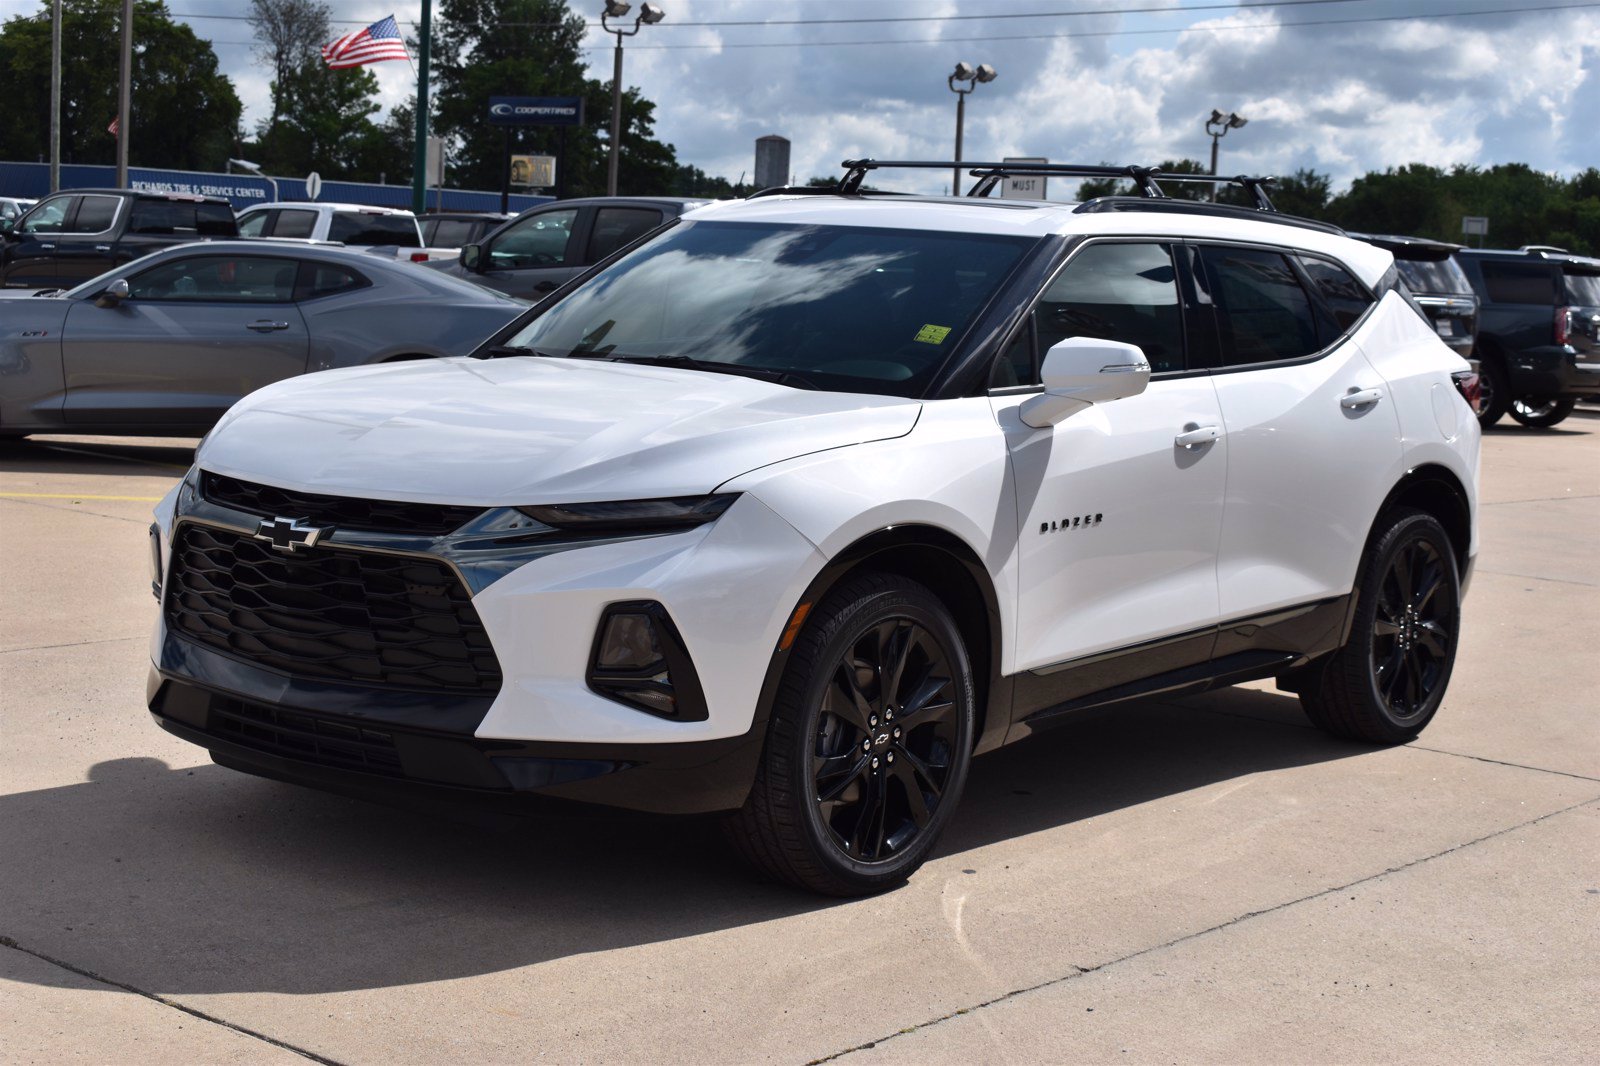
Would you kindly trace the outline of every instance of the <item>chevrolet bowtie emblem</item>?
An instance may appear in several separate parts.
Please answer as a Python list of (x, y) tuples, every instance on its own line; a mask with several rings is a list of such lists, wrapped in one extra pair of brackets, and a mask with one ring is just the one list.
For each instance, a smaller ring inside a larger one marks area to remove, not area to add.
[(289, 518), (280, 516), (260, 523), (254, 537), (266, 541), (276, 550), (288, 553), (315, 546), (320, 538), (331, 531), (331, 527), (312, 526), (304, 518)]

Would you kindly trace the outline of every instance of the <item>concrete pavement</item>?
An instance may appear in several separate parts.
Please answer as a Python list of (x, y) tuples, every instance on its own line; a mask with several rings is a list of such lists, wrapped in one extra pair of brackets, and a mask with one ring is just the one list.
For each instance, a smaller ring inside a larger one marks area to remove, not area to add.
[(1600, 727), (1596, 720), (1594, 633), (1600, 632), (1600, 416), (1578, 414), (1553, 432), (1498, 429), (1485, 438), (1483, 552), (1467, 605), (1464, 646), (1444, 709), (1415, 745), (1383, 750), (1332, 741), (1308, 727), (1293, 698), (1262, 685), (1098, 713), (976, 762), (962, 811), (935, 857), (904, 889), (862, 902), (821, 901), (752, 880), (705, 822), (610, 818), (482, 826), (359, 803), (227, 772), (150, 724), (141, 704), (150, 620), (144, 533), (150, 507), (190, 460), (183, 443), (54, 438), (0, 446), (0, 938), (0, 1061), (318, 1061), (805, 1062), (842, 1057), (898, 1061), (1600, 1061)]

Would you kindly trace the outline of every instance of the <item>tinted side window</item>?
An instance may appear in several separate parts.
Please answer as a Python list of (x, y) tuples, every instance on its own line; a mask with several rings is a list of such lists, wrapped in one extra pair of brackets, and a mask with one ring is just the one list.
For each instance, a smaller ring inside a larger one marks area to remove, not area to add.
[(262, 235), (267, 221), (272, 212), (268, 210), (260, 210), (246, 213), (238, 219), (237, 228), (240, 236), (249, 237), (258, 237)]
[(1565, 272), (1564, 277), (1565, 292), (1563, 299), (1564, 304), (1600, 307), (1600, 275)]
[(364, 278), (352, 271), (341, 266), (322, 263), (307, 263), (309, 278), (304, 298), (311, 299), (361, 287), (366, 283)]
[(71, 232), (89, 234), (104, 232), (112, 226), (120, 201), (117, 197), (87, 195), (81, 197), (80, 205), (72, 225)]
[[(331, 221), (329, 239), (355, 245), (395, 245), (405, 247), (419, 247), (421, 242), (415, 219), (409, 215), (394, 215), (359, 212), (337, 212)], [(285, 235), (275, 231), (275, 235)]]
[(191, 203), (156, 200), (137, 200), (133, 204), (129, 227), (129, 233), (164, 235), (197, 233), (195, 206)]
[(272, 235), (276, 237), (307, 238), (312, 236), (317, 219), (316, 211), (283, 209), (279, 211)]
[(195, 208), (197, 230), (201, 236), (232, 236), (236, 234), (235, 216), (230, 205), (221, 203), (198, 203)]
[(541, 212), (521, 220), (495, 240), (490, 250), (491, 269), (506, 269), (559, 266), (565, 263), (567, 245), (577, 213), (576, 208)]
[(1333, 314), (1339, 335), (1346, 332), (1363, 316), (1374, 301), (1365, 287), (1344, 269), (1330, 262), (1318, 259), (1302, 258), (1300, 262), (1311, 281)]
[(286, 302), (292, 299), (297, 263), (286, 259), (222, 256), (195, 256), (164, 263), (129, 279), (130, 297), (143, 300), (237, 302)]
[(468, 219), (440, 219), (425, 224), (426, 244), (431, 247), (458, 248), (465, 244), (473, 242), (478, 236), (480, 222)]
[(1556, 305), (1555, 270), (1542, 264), (1504, 263), (1483, 260), (1481, 267), (1488, 300), (1500, 303)]
[(1208, 286), (1215, 307), (1223, 366), (1234, 366), (1293, 359), (1313, 354), (1321, 348), (1311, 303), (1284, 255), (1263, 250), (1208, 247), (1200, 249)]
[(1153, 244), (1096, 244), (1082, 250), (1050, 285), (1035, 310), (1038, 349), (1041, 361), (1052, 345), (1070, 337), (1091, 337), (1139, 345), (1155, 373), (1183, 370), (1182, 324), (1174, 264), (1168, 248)]
[(597, 211), (590, 239), (586, 262), (597, 262), (661, 224), (662, 218), (661, 211), (631, 208), (602, 208)]

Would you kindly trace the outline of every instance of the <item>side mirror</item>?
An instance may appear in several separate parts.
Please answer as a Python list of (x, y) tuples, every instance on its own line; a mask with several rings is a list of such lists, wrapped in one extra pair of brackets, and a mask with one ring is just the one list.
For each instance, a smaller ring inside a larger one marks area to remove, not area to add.
[(481, 245), (474, 243), (470, 243), (462, 246), (457, 260), (464, 269), (471, 272), (478, 272), (482, 260), (483, 250)]
[(130, 288), (126, 279), (119, 278), (111, 282), (95, 299), (96, 306), (103, 308), (114, 308), (130, 297)]
[(1045, 393), (1026, 400), (1020, 407), (1020, 417), (1025, 424), (1037, 428), (1053, 425), (1090, 405), (1133, 396), (1143, 392), (1149, 381), (1150, 367), (1141, 348), (1133, 344), (1089, 338), (1073, 337), (1057, 343), (1048, 350), (1041, 368)]

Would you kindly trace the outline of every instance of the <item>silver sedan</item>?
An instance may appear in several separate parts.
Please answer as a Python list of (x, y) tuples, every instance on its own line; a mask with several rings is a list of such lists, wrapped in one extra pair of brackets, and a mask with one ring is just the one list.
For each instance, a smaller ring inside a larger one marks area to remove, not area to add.
[(0, 437), (49, 432), (184, 435), (203, 434), (237, 399), (276, 380), (334, 367), (468, 353), (526, 307), (525, 303), (437, 272), (337, 247), (270, 242), (214, 241), (178, 246), (140, 259), (70, 290), (0, 297)]

